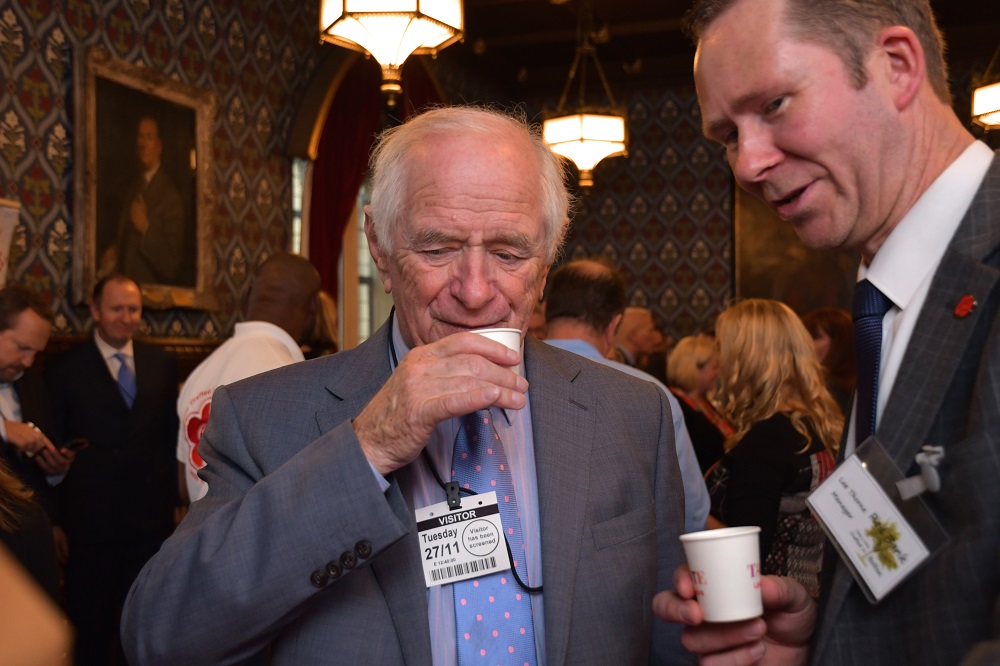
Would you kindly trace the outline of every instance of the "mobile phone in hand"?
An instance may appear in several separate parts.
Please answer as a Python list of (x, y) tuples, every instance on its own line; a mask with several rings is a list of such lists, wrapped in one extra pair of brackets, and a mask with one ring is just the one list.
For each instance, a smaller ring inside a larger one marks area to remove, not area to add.
[(62, 448), (77, 452), (89, 446), (89, 441), (87, 438), (80, 437), (69, 440)]

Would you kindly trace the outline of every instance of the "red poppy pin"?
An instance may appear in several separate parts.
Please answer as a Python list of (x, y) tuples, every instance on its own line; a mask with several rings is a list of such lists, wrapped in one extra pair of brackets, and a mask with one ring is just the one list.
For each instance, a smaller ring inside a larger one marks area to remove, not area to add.
[(958, 318), (963, 318), (969, 315), (977, 305), (976, 299), (971, 294), (965, 294), (954, 308), (954, 315)]

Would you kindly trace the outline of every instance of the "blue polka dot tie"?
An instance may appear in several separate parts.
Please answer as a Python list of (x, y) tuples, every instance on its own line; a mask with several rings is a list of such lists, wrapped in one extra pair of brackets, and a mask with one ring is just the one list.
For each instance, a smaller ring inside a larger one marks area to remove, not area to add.
[(117, 379), (119, 390), (128, 407), (132, 407), (136, 398), (137, 390), (136, 377), (134, 373), (128, 366), (126, 362), (126, 356), (122, 353), (117, 353), (113, 356), (120, 361), (120, 366)]
[(867, 280), (863, 280), (855, 286), (853, 306), (853, 319), (855, 326), (855, 335), (857, 382), (857, 400), (855, 430), (855, 444), (858, 445), (875, 432), (877, 412), (878, 389), (883, 317), (894, 304)]
[[(534, 634), (529, 594), (518, 585), (510, 570), (453, 583), (459, 662), (461, 666), (483, 664), (536, 665)], [(455, 443), (452, 467), (452, 480), (478, 493), (496, 491), (501, 519), (512, 557), (512, 565), (517, 568), (523, 581), (529, 586), (518, 508), (505, 451), (493, 425), (489, 410), (482, 410), (463, 417)]]

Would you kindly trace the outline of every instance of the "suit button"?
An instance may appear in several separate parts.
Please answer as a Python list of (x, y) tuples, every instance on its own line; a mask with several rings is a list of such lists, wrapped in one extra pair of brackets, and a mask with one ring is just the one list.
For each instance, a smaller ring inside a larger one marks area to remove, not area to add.
[(372, 552), (372, 546), (368, 540), (362, 540), (357, 543), (355, 547), (355, 552), (357, 556), (361, 559), (366, 559), (371, 556)]
[(342, 568), (340, 564), (335, 561), (330, 561), (326, 566), (326, 572), (331, 578), (335, 579), (341, 576), (342, 572)]
[(328, 578), (327, 574), (319, 570), (317, 570), (312, 573), (310, 577), (310, 581), (315, 587), (319, 588), (323, 588), (328, 582)]
[(356, 566), (357, 562), (357, 556), (353, 552), (349, 551), (345, 551), (340, 558), (340, 563), (344, 569), (352, 569)]

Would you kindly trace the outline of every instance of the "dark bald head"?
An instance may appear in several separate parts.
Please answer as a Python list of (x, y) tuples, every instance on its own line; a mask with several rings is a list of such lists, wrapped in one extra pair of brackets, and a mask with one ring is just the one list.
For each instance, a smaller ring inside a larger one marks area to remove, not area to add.
[(266, 321), (281, 327), (297, 342), (301, 344), (307, 340), (314, 326), (317, 306), (316, 298), (321, 286), (320, 275), (308, 260), (300, 256), (282, 252), (272, 255), (257, 269), (249, 295), (247, 316), (250, 321)]

